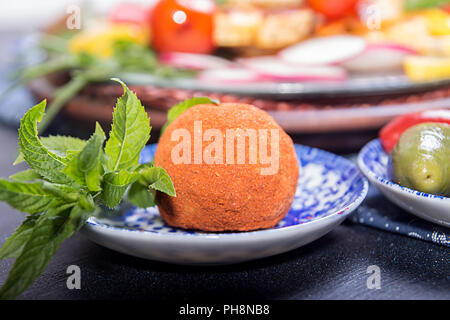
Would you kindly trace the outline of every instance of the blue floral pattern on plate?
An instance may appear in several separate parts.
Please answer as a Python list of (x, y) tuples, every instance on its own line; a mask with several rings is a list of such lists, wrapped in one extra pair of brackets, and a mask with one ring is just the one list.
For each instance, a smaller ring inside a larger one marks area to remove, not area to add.
[[(296, 194), (290, 210), (286, 216), (274, 229), (282, 229), (307, 223), (330, 217), (348, 213), (361, 203), (367, 193), (368, 187), (368, 182), (351, 161), (328, 152), (301, 145), (295, 145), (297, 156), (301, 164), (300, 177)], [(157, 208), (138, 209), (133, 207), (121, 208), (122, 214), (113, 218), (105, 212), (102, 217), (88, 219), (88, 225), (101, 227), (162, 234), (171, 234), (196, 236), (209, 235), (206, 233), (179, 229), (168, 226), (159, 215)], [(149, 145), (142, 151), (140, 159), (141, 163), (150, 162), (153, 158), (157, 145)], [(238, 233), (223, 233), (224, 236), (231, 235)], [(267, 232), (267, 230), (253, 232)]]

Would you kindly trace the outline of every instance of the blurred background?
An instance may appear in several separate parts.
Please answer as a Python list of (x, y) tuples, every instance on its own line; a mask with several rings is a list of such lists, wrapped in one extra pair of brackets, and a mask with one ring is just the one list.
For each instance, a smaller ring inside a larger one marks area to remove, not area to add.
[(0, 130), (15, 130), (24, 112), (44, 97), (49, 101), (49, 112), (41, 128), (41, 134), (68, 134), (85, 138), (92, 132), (96, 120), (109, 125), (115, 99), (121, 94), (121, 88), (107, 79), (119, 76), (135, 91), (147, 109), (153, 125), (152, 143), (157, 141), (159, 130), (165, 122), (167, 110), (176, 103), (192, 96), (210, 96), (224, 102), (243, 102), (253, 104), (269, 112), (276, 120), (297, 142), (341, 153), (356, 152), (367, 142), (377, 136), (378, 129), (395, 116), (421, 110), (450, 107), (450, 1), (443, 0), (146, 0), (48, 1), (0, 1)]

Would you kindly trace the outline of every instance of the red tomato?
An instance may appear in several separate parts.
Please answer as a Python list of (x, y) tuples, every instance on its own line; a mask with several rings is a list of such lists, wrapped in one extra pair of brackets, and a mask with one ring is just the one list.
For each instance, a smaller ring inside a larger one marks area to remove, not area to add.
[(387, 154), (391, 152), (397, 143), (401, 135), (409, 128), (417, 124), (428, 122), (432, 122), (445, 123), (450, 124), (450, 109), (441, 109), (439, 110), (433, 110), (423, 111), (402, 116), (396, 118), (383, 127), (379, 135), (383, 148)]
[(150, 18), (153, 7), (157, 4), (157, 0), (152, 0), (149, 4), (145, 5), (128, 3), (121, 3), (116, 6), (110, 11), (109, 16), (109, 21), (116, 23), (124, 23), (140, 25), (150, 25)]
[(152, 27), (153, 40), (152, 43), (154, 48), (160, 51), (170, 52), (171, 51), (197, 53), (209, 53), (215, 49), (212, 36), (213, 32), (213, 14), (216, 8), (214, 0), (161, 0), (155, 7), (153, 12)]
[(309, 3), (312, 9), (322, 14), (328, 18), (332, 18), (333, 19), (342, 17), (350, 13), (354, 10), (358, 0), (308, 0)]

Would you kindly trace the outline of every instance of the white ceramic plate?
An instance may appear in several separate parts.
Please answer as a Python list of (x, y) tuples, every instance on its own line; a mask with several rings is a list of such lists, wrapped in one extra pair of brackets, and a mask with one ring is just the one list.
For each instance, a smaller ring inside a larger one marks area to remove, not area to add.
[[(361, 204), (368, 191), (368, 182), (353, 163), (346, 159), (318, 149), (296, 145), (297, 156), (302, 165), (298, 188), (292, 207), (286, 216), (275, 228), (252, 232), (230, 233), (203, 233), (172, 228), (164, 223), (156, 208), (140, 209), (130, 207), (122, 209), (119, 215), (113, 218), (105, 213), (102, 217), (90, 218), (83, 231), (90, 239), (101, 245), (123, 253), (148, 259), (180, 264), (200, 265), (231, 264), (275, 255), (297, 248), (313, 241), (326, 234), (339, 224), (354, 210)], [(141, 162), (147, 162), (152, 159), (156, 146), (152, 145), (145, 148), (141, 156)]]
[(358, 158), (358, 163), (359, 167), (364, 174), (388, 199), (409, 212), (421, 218), (450, 228), (450, 198), (425, 193), (407, 188), (393, 182), (388, 177), (387, 168), (389, 157), (384, 151), (379, 140), (379, 138), (368, 143), (360, 152)]

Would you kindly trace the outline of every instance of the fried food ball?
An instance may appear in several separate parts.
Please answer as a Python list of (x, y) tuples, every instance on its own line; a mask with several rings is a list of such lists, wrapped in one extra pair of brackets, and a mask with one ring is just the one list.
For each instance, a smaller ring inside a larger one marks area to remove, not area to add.
[[(254, 106), (245, 104), (225, 103), (218, 105), (200, 105), (192, 107), (183, 113), (170, 124), (161, 137), (154, 159), (155, 165), (165, 168), (172, 180), (176, 191), (176, 198), (158, 193), (158, 207), (163, 219), (171, 226), (210, 232), (237, 231), (247, 231), (274, 227), (288, 212), (295, 194), (299, 175), (299, 165), (292, 140), (266, 112)], [(245, 156), (239, 152), (239, 135), (245, 142)], [(248, 128), (257, 132), (258, 139), (251, 140)], [(218, 143), (213, 153), (211, 147), (213, 143)], [(198, 146), (200, 139), (204, 139), (200, 150)], [(234, 138), (234, 145), (227, 143)], [(266, 149), (261, 141), (267, 141)], [(272, 156), (270, 164), (266, 156)], [(273, 165), (276, 160), (278, 154), (278, 165)], [(182, 144), (186, 149), (180, 150)], [(258, 155), (255, 162), (255, 151)], [(191, 143), (185, 144), (189, 138)], [(261, 133), (266, 132), (267, 136)]]

